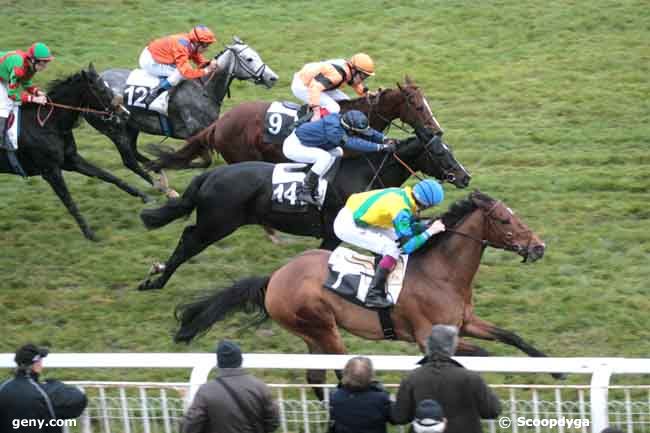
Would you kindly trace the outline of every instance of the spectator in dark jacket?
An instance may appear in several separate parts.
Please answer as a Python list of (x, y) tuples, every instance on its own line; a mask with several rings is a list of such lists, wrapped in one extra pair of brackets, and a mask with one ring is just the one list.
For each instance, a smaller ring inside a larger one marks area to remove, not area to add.
[(277, 406), (273, 400), (270, 390), (263, 382), (249, 374), (241, 368), (243, 360), (239, 346), (232, 342), (224, 340), (217, 345), (217, 365), (220, 370), (220, 374), (218, 378), (201, 386), (198, 391), (183, 421), (182, 433), (268, 433), (276, 430), (279, 425), (279, 412)]
[(81, 415), (87, 404), (86, 396), (76, 387), (68, 386), (58, 381), (49, 380), (44, 383), (39, 382), (39, 376), (43, 369), (43, 360), (48, 354), (48, 350), (31, 344), (27, 344), (17, 350), (14, 358), (17, 366), (14, 378), (0, 383), (0, 432), (41, 433), (59, 433), (63, 431), (62, 425), (58, 425), (58, 420), (75, 418)]
[(455, 353), (458, 341), (458, 329), (452, 326), (436, 325), (427, 341), (427, 356), (419, 363), (423, 364), (403, 379), (400, 385), (392, 413), (393, 420), (400, 425), (414, 420), (416, 405), (423, 400), (430, 399), (438, 401), (442, 407), (448, 421), (446, 433), (482, 433), (481, 419), (492, 419), (497, 417), (500, 411), (500, 401), (477, 373), (468, 370), (450, 357)]
[(330, 421), (333, 433), (386, 433), (386, 423), (390, 421), (391, 402), (388, 394), (379, 382), (373, 381), (373, 367), (370, 359), (363, 357), (354, 357), (348, 361), (343, 371), (341, 385), (332, 395), (330, 399)]

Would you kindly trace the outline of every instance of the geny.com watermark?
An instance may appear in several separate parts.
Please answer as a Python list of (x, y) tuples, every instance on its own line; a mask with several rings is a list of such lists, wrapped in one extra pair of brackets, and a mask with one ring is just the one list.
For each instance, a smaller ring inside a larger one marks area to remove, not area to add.
[(41, 430), (45, 428), (56, 427), (76, 427), (77, 423), (77, 419), (53, 419), (49, 420), (39, 419), (12, 419), (12, 426), (14, 430), (21, 428), (31, 427), (31, 428), (35, 427)]
[(572, 428), (579, 429), (583, 427), (590, 427), (590, 419), (572, 418), (561, 417), (559, 418), (528, 418), (523, 416), (512, 419), (509, 417), (500, 417), (498, 421), (499, 428), (508, 429), (514, 424), (518, 427), (543, 427), (552, 429), (557, 427)]

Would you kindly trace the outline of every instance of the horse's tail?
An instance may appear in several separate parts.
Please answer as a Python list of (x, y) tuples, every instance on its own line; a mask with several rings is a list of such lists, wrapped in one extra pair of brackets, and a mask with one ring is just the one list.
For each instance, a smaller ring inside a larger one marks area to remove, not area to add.
[(214, 294), (203, 297), (189, 303), (178, 305), (175, 309), (175, 317), (180, 326), (174, 337), (174, 341), (188, 343), (194, 338), (203, 334), (209, 330), (215, 322), (223, 320), (230, 313), (244, 309), (248, 311), (258, 311), (257, 320), (251, 325), (256, 325), (268, 319), (269, 315), (264, 305), (266, 288), (270, 279), (270, 275), (265, 277), (249, 277), (235, 282), (232, 286), (218, 291)]
[[(151, 143), (147, 145), (147, 150), (159, 158), (144, 164), (146, 168), (157, 172), (163, 169), (207, 168), (212, 162), (210, 143), (209, 138), (213, 127), (209, 127), (187, 139), (183, 147), (177, 150), (165, 145)], [(192, 165), (192, 161), (200, 156), (204, 163)]]
[(181, 197), (177, 198), (171, 198), (161, 207), (153, 209), (145, 209), (140, 213), (140, 217), (147, 229), (154, 229), (159, 228), (179, 218), (190, 215), (196, 206), (195, 198), (201, 186), (211, 172), (206, 172), (192, 179), (190, 184)]

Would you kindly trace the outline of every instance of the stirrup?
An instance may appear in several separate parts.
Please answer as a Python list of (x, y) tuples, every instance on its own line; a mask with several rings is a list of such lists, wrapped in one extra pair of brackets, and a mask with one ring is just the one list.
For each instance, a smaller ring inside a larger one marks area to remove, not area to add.
[(319, 206), (320, 204), (317, 198), (316, 198), (311, 194), (307, 191), (302, 191), (304, 192), (299, 193), (297, 197), (298, 201), (301, 201), (315, 206)]
[(366, 299), (365, 304), (367, 307), (374, 308), (387, 308), (392, 306), (392, 303), (385, 297), (378, 295), (373, 296), (371, 293)]

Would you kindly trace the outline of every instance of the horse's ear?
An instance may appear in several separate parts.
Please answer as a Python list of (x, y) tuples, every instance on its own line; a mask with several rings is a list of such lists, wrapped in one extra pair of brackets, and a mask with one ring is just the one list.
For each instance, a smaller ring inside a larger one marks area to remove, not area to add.
[(403, 89), (403, 88), (399, 82), (396, 82), (396, 85), (399, 89), (401, 92)]
[(415, 84), (413, 80), (412, 80), (408, 74), (406, 74), (405, 77), (405, 84), (411, 86)]
[(88, 71), (93, 74), (96, 74), (96, 70), (93, 63), (91, 61), (88, 66)]

